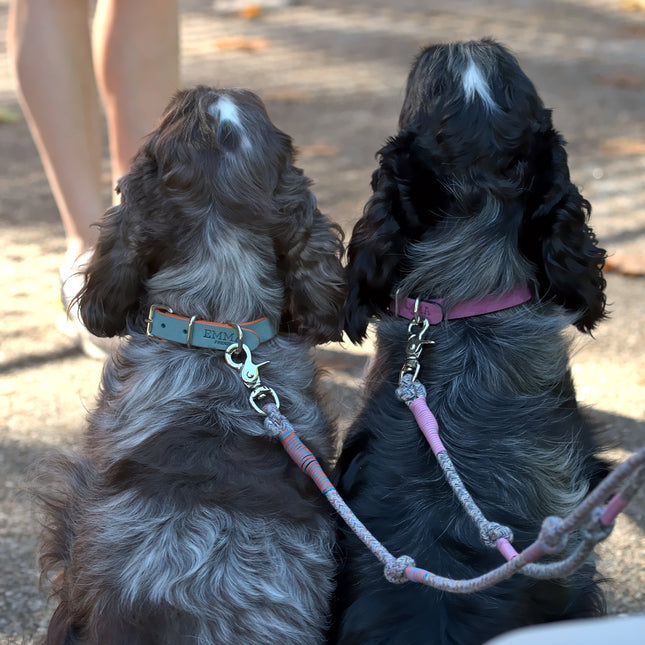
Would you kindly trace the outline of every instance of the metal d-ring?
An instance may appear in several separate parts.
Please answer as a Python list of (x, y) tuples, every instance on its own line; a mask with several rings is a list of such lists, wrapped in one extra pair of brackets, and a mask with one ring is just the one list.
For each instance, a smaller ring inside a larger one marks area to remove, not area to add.
[(239, 324), (228, 321), (224, 321), (224, 323), (233, 327), (237, 330), (238, 338), (237, 344), (237, 348), (234, 353), (239, 354), (244, 349), (243, 340), (243, 331)]
[(419, 310), (420, 299), (418, 296), (415, 301), (414, 310), (414, 317), (412, 322), (417, 325), (420, 324), (421, 320), (418, 310)]
[(267, 416), (266, 412), (258, 406), (255, 400), (257, 398), (267, 396), (272, 396), (275, 407), (279, 410), (280, 406), (279, 398), (276, 393), (272, 388), (265, 386), (259, 386), (254, 388), (249, 397), (249, 401), (254, 410), (255, 410), (263, 416)]

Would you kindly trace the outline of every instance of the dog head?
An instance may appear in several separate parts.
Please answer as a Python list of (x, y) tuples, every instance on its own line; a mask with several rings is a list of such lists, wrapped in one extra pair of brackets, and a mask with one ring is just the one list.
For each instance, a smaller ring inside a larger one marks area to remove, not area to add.
[(605, 254), (587, 223), (591, 207), (571, 182), (563, 138), (553, 129), (551, 114), (513, 56), (497, 42), (485, 41), (430, 46), (421, 52), (411, 69), (399, 121), (399, 132), (378, 152), (379, 167), (372, 176), (373, 194), (354, 230), (348, 249), (349, 292), (346, 307), (346, 329), (352, 341), (363, 339), (369, 318), (384, 313), (396, 289), (422, 296), (463, 299), (509, 288), (520, 281), (534, 285), (538, 298), (556, 303), (574, 315), (578, 329), (589, 332), (604, 315), (605, 302), (603, 269)]
[(176, 312), (213, 320), (247, 320), (264, 315), (287, 331), (304, 334), (316, 342), (340, 339), (344, 278), (341, 264), (342, 232), (319, 212), (307, 178), (293, 164), (294, 152), (291, 139), (272, 124), (260, 99), (250, 91), (199, 88), (178, 92), (166, 109), (159, 124), (142, 145), (128, 173), (117, 183), (122, 202), (108, 210), (99, 224), (100, 234), (79, 300), (80, 313), (87, 329), (98, 336), (111, 336), (142, 328), (147, 309), (152, 302), (171, 306)]

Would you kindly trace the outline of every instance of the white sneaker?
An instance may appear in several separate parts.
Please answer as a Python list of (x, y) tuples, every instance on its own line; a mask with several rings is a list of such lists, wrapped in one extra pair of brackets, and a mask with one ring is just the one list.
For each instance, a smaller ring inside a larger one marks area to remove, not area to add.
[(94, 336), (85, 327), (80, 317), (78, 305), (75, 298), (84, 285), (84, 270), (91, 258), (92, 249), (81, 255), (72, 265), (62, 265), (59, 270), (61, 283), (61, 303), (64, 310), (57, 316), (56, 327), (64, 334), (75, 341), (81, 348), (85, 355), (96, 360), (104, 360), (115, 351), (119, 343), (119, 338), (106, 338)]

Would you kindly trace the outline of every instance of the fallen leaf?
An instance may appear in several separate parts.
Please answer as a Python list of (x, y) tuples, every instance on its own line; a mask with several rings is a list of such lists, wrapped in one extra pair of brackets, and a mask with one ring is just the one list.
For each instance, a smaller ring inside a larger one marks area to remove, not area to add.
[(250, 20), (258, 18), (262, 12), (262, 8), (257, 4), (249, 4), (241, 8), (238, 15), (242, 18)]
[(326, 156), (333, 156), (339, 152), (339, 147), (335, 145), (320, 142), (298, 147), (301, 157)]
[(645, 37), (645, 24), (628, 24), (620, 26), (620, 30), (621, 35), (625, 35), (629, 37), (636, 37), (640, 38)]
[(270, 43), (267, 39), (258, 38), (234, 37), (224, 37), (218, 38), (213, 41), (213, 45), (215, 49), (224, 50), (233, 50), (251, 52), (263, 51), (270, 47)]
[(618, 273), (626, 276), (637, 277), (645, 276), (645, 255), (639, 255), (615, 254), (608, 258), (604, 266), (604, 270)]
[(622, 0), (620, 5), (622, 10), (627, 11), (645, 11), (645, 0)]
[(598, 75), (594, 77), (594, 81), (598, 84), (624, 89), (640, 89), (645, 86), (645, 79), (636, 75), (618, 74), (613, 75)]
[(606, 140), (603, 145), (602, 150), (604, 154), (613, 155), (638, 155), (645, 154), (645, 141), (641, 140), (634, 140), (623, 137), (618, 137)]

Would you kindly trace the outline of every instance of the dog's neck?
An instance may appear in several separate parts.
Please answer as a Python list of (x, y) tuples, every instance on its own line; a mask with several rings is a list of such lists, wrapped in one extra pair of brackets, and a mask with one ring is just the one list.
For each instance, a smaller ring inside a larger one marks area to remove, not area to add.
[(160, 303), (185, 316), (195, 316), (201, 320), (242, 322), (267, 317), (275, 327), (279, 323), (284, 290), (275, 265), (271, 242), (267, 237), (232, 227), (217, 227), (210, 222), (203, 228), (199, 246), (195, 245), (190, 256), (174, 262), (163, 268), (147, 281), (147, 306)]
[(444, 223), (429, 231), (425, 239), (411, 244), (406, 251), (406, 264), (403, 277), (392, 288), (399, 288), (401, 293), (430, 298), (442, 298), (446, 307), (450, 308), (462, 302), (483, 297), (488, 294), (509, 292), (519, 284), (530, 284), (534, 278), (534, 267), (522, 256), (515, 241), (518, 232), (500, 215), (500, 211), (491, 206), (472, 218), (456, 219)]

